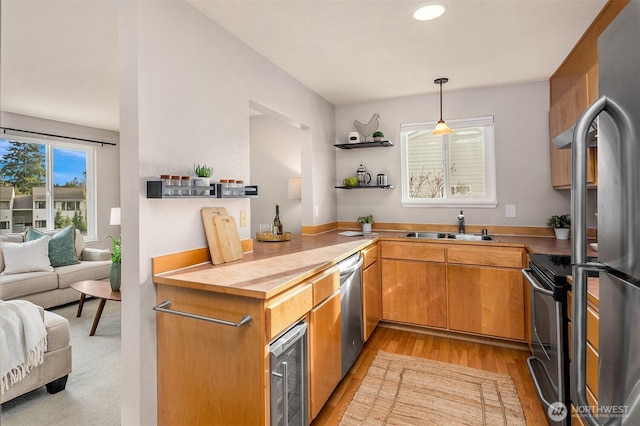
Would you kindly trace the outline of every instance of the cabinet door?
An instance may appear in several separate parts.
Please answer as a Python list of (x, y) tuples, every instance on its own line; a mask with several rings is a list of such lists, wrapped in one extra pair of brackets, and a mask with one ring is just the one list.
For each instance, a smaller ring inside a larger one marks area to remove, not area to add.
[(381, 285), (379, 266), (380, 262), (374, 262), (365, 269), (363, 271), (363, 304), (364, 326), (364, 340), (367, 340), (379, 322), (382, 314)]
[(338, 291), (309, 312), (309, 363), (310, 373), (309, 377), (310, 395), (310, 417), (315, 418), (341, 379), (341, 334), (340, 311), (340, 293)]
[(447, 324), (446, 289), (446, 269), (444, 263), (438, 263), (394, 260), (382, 260), (382, 317), (386, 320), (403, 322), (421, 325), (446, 328)]
[(521, 271), (516, 269), (494, 268), (449, 265), (447, 269), (448, 277), (449, 305), (449, 329), (481, 334), (496, 337), (520, 340), (525, 340), (524, 323), (524, 283)]

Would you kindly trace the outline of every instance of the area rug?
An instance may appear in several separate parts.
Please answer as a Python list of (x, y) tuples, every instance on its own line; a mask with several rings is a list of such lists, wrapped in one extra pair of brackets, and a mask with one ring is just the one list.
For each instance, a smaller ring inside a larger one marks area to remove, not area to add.
[(362, 383), (344, 413), (340, 424), (344, 426), (360, 425), (525, 425), (525, 417), (511, 377), (507, 375), (420, 358), (378, 351)]

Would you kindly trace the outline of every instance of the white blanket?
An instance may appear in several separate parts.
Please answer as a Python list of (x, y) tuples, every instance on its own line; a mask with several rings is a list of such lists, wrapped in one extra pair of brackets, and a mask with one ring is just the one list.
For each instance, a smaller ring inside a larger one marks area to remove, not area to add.
[(21, 300), (11, 301), (0, 301), (0, 383), (1, 393), (5, 393), (11, 386), (24, 378), (31, 370), (44, 362), (44, 356), (47, 345), (47, 334), (42, 317), (37, 306), (30, 302)]

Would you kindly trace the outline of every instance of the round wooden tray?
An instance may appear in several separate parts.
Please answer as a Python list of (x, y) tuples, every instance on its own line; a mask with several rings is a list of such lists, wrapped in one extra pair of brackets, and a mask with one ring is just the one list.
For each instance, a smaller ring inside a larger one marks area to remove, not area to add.
[(289, 241), (291, 238), (291, 233), (289, 232), (285, 232), (281, 235), (273, 234), (266, 234), (256, 233), (256, 238), (258, 241), (267, 242), (276, 242)]

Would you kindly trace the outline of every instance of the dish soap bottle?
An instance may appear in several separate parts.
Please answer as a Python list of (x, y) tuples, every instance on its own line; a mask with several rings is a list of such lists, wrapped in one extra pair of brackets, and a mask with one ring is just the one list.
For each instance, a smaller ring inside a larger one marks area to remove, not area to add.
[(279, 204), (276, 204), (275, 208), (276, 214), (273, 223), (273, 233), (277, 235), (282, 235), (283, 233), (283, 226), (279, 216)]

